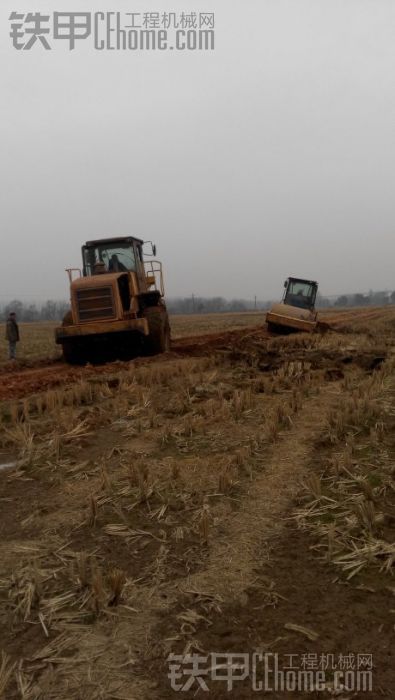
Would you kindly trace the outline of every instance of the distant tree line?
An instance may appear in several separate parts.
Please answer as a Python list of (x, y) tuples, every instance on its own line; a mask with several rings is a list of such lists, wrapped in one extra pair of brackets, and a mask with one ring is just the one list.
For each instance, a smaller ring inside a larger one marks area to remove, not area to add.
[(270, 306), (271, 302), (267, 302), (255, 300), (234, 299), (228, 300), (222, 297), (210, 297), (212, 298), (197, 297), (193, 295), (188, 297), (180, 298), (174, 298), (166, 299), (166, 303), (170, 313), (175, 314), (191, 314), (195, 313), (199, 314), (212, 313), (240, 312), (266, 309)]
[(48, 321), (60, 321), (70, 306), (68, 302), (64, 301), (56, 301), (50, 300), (38, 305), (34, 303), (24, 302), (16, 299), (6, 304), (0, 306), (0, 314), (3, 319), (7, 317), (10, 312), (16, 312), (18, 321), (25, 322)]
[[(390, 292), (386, 291), (371, 291), (367, 294), (360, 293), (345, 295), (341, 295), (337, 297), (328, 299), (323, 298), (318, 301), (323, 302), (320, 306), (332, 306), (336, 307), (357, 306), (383, 306), (387, 304), (395, 304), (395, 291)], [(324, 302), (330, 302), (327, 304)]]
[[(193, 295), (188, 297), (167, 299), (167, 304), (170, 314), (195, 314), (237, 312), (243, 312), (268, 309), (273, 304), (273, 300), (264, 301), (255, 299), (251, 300), (239, 299), (228, 300), (222, 297), (198, 297)], [(0, 317), (5, 319), (11, 311), (15, 312), (19, 321), (25, 322), (48, 321), (60, 321), (69, 308), (69, 303), (65, 301), (58, 301), (48, 300), (41, 304), (25, 302), (16, 299), (6, 304), (0, 305)], [(356, 306), (382, 306), (388, 304), (395, 304), (395, 291), (389, 292), (385, 291), (371, 291), (367, 294), (360, 293), (327, 297), (317, 295), (317, 307), (322, 308)]]
[[(167, 299), (167, 305), (171, 313), (176, 314), (210, 313), (237, 312), (259, 310), (266, 310), (272, 306), (272, 304), (279, 301), (279, 299), (266, 301), (237, 299), (227, 300), (222, 297), (205, 298), (201, 297), (190, 296), (183, 298)], [(350, 306), (382, 306), (390, 303), (395, 304), (395, 291), (391, 292), (371, 291), (367, 294), (360, 293), (327, 297), (318, 294), (316, 305), (319, 308), (324, 308)]]

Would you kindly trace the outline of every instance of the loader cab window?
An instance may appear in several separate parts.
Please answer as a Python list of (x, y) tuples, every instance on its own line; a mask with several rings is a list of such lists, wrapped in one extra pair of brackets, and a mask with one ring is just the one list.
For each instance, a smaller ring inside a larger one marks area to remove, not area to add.
[(314, 307), (317, 290), (317, 285), (301, 280), (289, 280), (284, 295), (284, 303), (301, 308), (311, 309)]
[(135, 250), (132, 243), (124, 242), (126, 243), (118, 242), (120, 243), (108, 244), (105, 243), (94, 246), (84, 246), (83, 251), (84, 275), (89, 276), (95, 273), (95, 264), (100, 263), (105, 265), (105, 272), (121, 272), (136, 271), (136, 261)]

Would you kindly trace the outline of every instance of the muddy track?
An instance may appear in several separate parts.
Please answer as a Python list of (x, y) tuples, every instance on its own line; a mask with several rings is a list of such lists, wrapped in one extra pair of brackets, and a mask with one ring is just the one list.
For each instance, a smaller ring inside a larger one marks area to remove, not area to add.
[(180, 357), (197, 356), (208, 354), (222, 347), (227, 347), (233, 343), (246, 338), (253, 337), (260, 339), (271, 336), (265, 329), (259, 326), (253, 328), (229, 331), (216, 334), (206, 334), (199, 336), (188, 336), (173, 341), (170, 353), (149, 358), (141, 356), (129, 362), (116, 361), (94, 366), (90, 365), (82, 367), (71, 366), (59, 360), (54, 360), (49, 363), (40, 360), (27, 367), (21, 368), (17, 366), (9, 368), (4, 368), (0, 374), (0, 400), (9, 400), (22, 398), (36, 392), (43, 391), (60, 386), (77, 382), (98, 375), (115, 373), (123, 370), (129, 366), (130, 362), (137, 367), (138, 366), (173, 360)]
[[(94, 366), (90, 365), (83, 367), (72, 367), (57, 359), (49, 360), (44, 358), (22, 367), (18, 364), (14, 366), (5, 366), (0, 369), (0, 400), (20, 399), (31, 394), (83, 380), (96, 375), (116, 373), (128, 366), (128, 362), (116, 361)], [(171, 353), (150, 358), (137, 358), (131, 361), (135, 366), (173, 360), (180, 357), (201, 356), (233, 345), (245, 340), (260, 341), (273, 336), (263, 323), (259, 325), (247, 328), (175, 338), (172, 343)], [(392, 306), (387, 309), (379, 308), (370, 308), (352, 309), (323, 313), (321, 318), (329, 323), (333, 330), (345, 330), (350, 321), (368, 322), (378, 318), (383, 319), (392, 312)]]

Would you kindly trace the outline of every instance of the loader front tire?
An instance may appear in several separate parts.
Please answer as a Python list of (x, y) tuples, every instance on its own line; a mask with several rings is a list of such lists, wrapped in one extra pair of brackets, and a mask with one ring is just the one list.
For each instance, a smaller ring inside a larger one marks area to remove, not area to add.
[(65, 342), (62, 346), (63, 356), (65, 362), (72, 365), (82, 365), (86, 363), (86, 360), (83, 355), (81, 348), (77, 348), (73, 343), (69, 342)]
[[(67, 341), (62, 344), (62, 348), (63, 358), (66, 363), (74, 365), (80, 365), (84, 364), (86, 360), (84, 359), (83, 354), (81, 348), (76, 346), (75, 342), (71, 341)], [(73, 325), (72, 311), (68, 311), (65, 315), (62, 322), (62, 326), (69, 326)]]
[(144, 344), (145, 354), (150, 355), (160, 354), (170, 350), (170, 326), (167, 312), (165, 308), (160, 306), (146, 308), (143, 312), (143, 317), (147, 319), (149, 330), (149, 335), (145, 337)]

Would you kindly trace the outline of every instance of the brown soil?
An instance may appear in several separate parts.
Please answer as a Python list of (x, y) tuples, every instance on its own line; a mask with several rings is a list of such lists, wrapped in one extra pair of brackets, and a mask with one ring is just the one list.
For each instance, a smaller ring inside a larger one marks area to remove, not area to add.
[[(391, 358), (395, 314), (385, 310), (356, 311), (364, 330), (350, 326), (350, 311), (324, 316), (348, 331), (317, 336), (274, 337), (260, 327), (176, 339), (168, 355), (76, 369), (59, 362), (2, 372), (0, 395), (4, 402), (55, 389), (77, 385), (84, 379), (103, 381), (103, 392), (72, 406), (60, 403), (53, 413), (29, 414), (31, 432), (42, 446), (85, 422), (85, 434), (62, 441), (56, 458), (53, 451), (14, 472), (0, 472), (0, 646), (17, 666), (7, 687), (5, 700), (127, 700), (157, 700), (174, 697), (254, 698), (250, 680), (240, 682), (231, 693), (219, 682), (210, 684), (210, 692), (172, 692), (167, 675), (168, 653), (278, 653), (281, 667), (285, 655), (374, 654), (373, 693), (342, 692), (339, 700), (392, 697), (395, 677), (393, 672), (394, 590), (390, 575), (368, 567), (349, 582), (343, 572), (323, 558), (317, 536), (297, 527), (294, 518), (306, 482), (313, 474), (319, 479), (345, 447), (344, 441), (328, 442), (328, 424), (346, 395), (352, 403)], [(373, 466), (392, 463), (395, 455), (392, 414), (395, 401), (395, 385), (387, 372), (381, 399), (383, 413), (370, 426), (356, 425), (354, 439)], [(127, 580), (118, 603), (93, 606), (93, 582), (87, 600), (80, 591), (76, 571), (79, 552), (93, 557), (102, 574), (107, 594), (109, 573), (120, 569)], [(27, 569), (39, 573), (38, 593), (25, 620), (15, 609), (15, 592)], [(58, 621), (55, 607), (48, 613), (48, 601), (79, 594), (65, 610), (71, 616), (87, 608), (82, 622)], [(391, 538), (390, 487), (385, 485), (375, 509), (386, 503), (385, 538)], [(329, 693), (288, 693), (266, 692), (268, 698), (329, 697)], [(16, 432), (16, 443), (3, 436), (4, 455), (17, 453), (25, 434)], [(290, 623), (315, 631), (318, 636), (313, 642), (302, 633), (285, 627)], [(387, 420), (387, 432), (370, 445), (370, 432)], [(26, 428), (26, 417), (15, 427), (7, 414), (6, 431)], [(126, 530), (115, 536), (110, 530), (115, 526)], [(372, 337), (365, 327), (366, 321), (372, 324)]]
[[(47, 361), (43, 359), (30, 362), (28, 367), (20, 367), (18, 363), (8, 365), (1, 368), (0, 400), (21, 398), (33, 393), (70, 384), (80, 380), (97, 375), (119, 371), (129, 364), (124, 362), (112, 362), (99, 366), (72, 367), (58, 360)], [(175, 339), (172, 343), (172, 349), (166, 359), (170, 360), (174, 357), (183, 357), (204, 355), (242, 343), (259, 342), (265, 339), (276, 337), (268, 331), (264, 322), (264, 315), (262, 315), (262, 324), (248, 329), (239, 329), (216, 333), (208, 333), (197, 336), (193, 335)], [(376, 319), (382, 319), (392, 312), (390, 307), (389, 311), (381, 309), (350, 309), (337, 312), (326, 312), (322, 317), (335, 329), (341, 329), (347, 327), (350, 323), (372, 321)], [(132, 363), (137, 366), (145, 363), (162, 362), (164, 357), (138, 358)]]
[[(335, 661), (351, 653), (373, 655), (374, 671), (373, 692), (341, 694), (346, 698), (392, 698), (395, 680), (394, 637), (394, 622), (388, 614), (393, 596), (380, 579), (369, 578), (369, 591), (363, 590), (360, 583), (339, 584), (337, 571), (321, 561), (311, 549), (315, 541), (288, 523), (281, 533), (271, 541), (270, 563), (263, 566), (261, 562), (267, 558), (267, 552), (263, 551), (261, 560), (257, 559), (254, 584), (245, 590), (239, 601), (223, 607), (220, 613), (209, 616), (209, 625), (204, 620), (197, 628), (196, 637), (202, 650), (236, 654), (257, 652), (278, 654), (280, 668), (287, 667), (291, 653), (297, 668), (302, 668), (301, 661), (309, 653), (316, 659), (333, 653)], [(197, 691), (197, 684), (190, 692), (182, 693), (183, 697), (238, 698), (262, 697), (260, 693), (252, 691), (251, 678), (242, 682), (236, 682), (232, 692), (227, 692), (225, 682), (211, 681), (209, 694)], [(193, 605), (205, 618), (208, 614), (201, 603), (195, 603), (186, 596), (182, 604), (165, 615), (157, 630), (158, 637), (175, 634), (177, 630), (171, 625), (176, 615)], [(172, 691), (169, 685), (167, 664), (158, 656), (150, 661), (153, 676), (162, 663), (159, 698), (176, 698), (181, 693)], [(313, 698), (328, 697), (327, 693), (268, 692), (264, 696), (270, 698)], [(312, 642), (302, 634), (285, 628), (288, 623), (299, 624), (317, 633), (320, 637)], [(267, 591), (269, 586), (280, 598), (268, 602)]]

